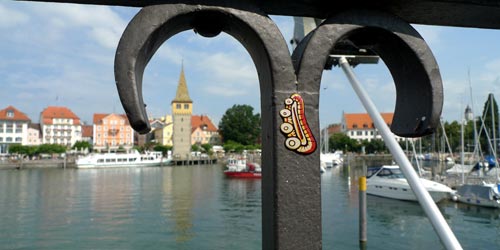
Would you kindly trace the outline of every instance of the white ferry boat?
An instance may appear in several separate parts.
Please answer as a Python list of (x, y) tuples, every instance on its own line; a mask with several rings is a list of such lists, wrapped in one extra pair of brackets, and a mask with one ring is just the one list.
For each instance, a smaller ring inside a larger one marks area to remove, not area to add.
[(154, 166), (169, 165), (171, 161), (171, 157), (163, 157), (161, 152), (154, 151), (141, 154), (136, 150), (131, 151), (133, 152), (123, 153), (93, 153), (89, 155), (82, 158), (76, 160), (76, 168), (98, 168), (121, 167), (141, 167)]

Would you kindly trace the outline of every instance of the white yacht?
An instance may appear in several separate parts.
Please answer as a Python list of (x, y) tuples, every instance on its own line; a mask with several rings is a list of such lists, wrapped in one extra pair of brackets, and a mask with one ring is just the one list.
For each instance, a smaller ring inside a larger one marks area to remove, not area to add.
[[(367, 194), (395, 199), (413, 201), (418, 201), (414, 193), (400, 169), (398, 165), (385, 165), (376, 169), (372, 169), (372, 174), (367, 177)], [(450, 187), (436, 182), (420, 178), (421, 182), (436, 203), (445, 199), (451, 199), (454, 192)]]
[(163, 157), (162, 152), (153, 151), (151, 152), (146, 152), (143, 154), (139, 153), (136, 149), (132, 151), (127, 153), (93, 153), (86, 156), (82, 158), (76, 160), (76, 168), (98, 168), (121, 167), (139, 167), (152, 166), (169, 165), (171, 161), (171, 157)]

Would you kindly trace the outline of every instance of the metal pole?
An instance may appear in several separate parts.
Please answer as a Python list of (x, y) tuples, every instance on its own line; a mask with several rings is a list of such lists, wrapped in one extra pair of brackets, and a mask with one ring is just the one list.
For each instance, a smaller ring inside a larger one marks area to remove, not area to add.
[(366, 178), (365, 176), (361, 176), (360, 178), (359, 176), (359, 236), (360, 244), (366, 244), (367, 240), (367, 207), (366, 188), (367, 190), (366, 182)]
[(409, 184), (416, 196), (420, 204), (445, 247), (450, 250), (456, 250), (463, 249), (452, 231), (429, 194), (421, 183), (419, 178), (396, 140), (368, 95), (359, 83), (350, 66), (346, 58), (340, 56), (339, 63), (365, 108), (373, 120), (376, 127), (380, 132), (387, 146), (407, 179)]

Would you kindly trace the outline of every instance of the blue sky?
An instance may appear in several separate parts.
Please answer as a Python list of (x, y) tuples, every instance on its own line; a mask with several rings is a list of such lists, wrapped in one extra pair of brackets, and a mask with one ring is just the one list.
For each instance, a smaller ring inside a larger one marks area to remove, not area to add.
[[(39, 122), (39, 113), (49, 105), (65, 106), (73, 110), (84, 122), (91, 123), (93, 113), (124, 113), (116, 91), (113, 69), (114, 55), (120, 37), (127, 24), (140, 9), (134, 8), (8, 1), (1, 1), (0, 6), (0, 109), (12, 105), (24, 112), (35, 122)], [(233, 38), (224, 34), (212, 39), (201, 37), (190, 30), (170, 38), (154, 56), (145, 71), (143, 89), (148, 113), (154, 117), (170, 114), (170, 102), (174, 98), (182, 61), (184, 65), (188, 87), (193, 100), (194, 113), (208, 115), (217, 124), (226, 110), (236, 104), (247, 104), (253, 106), (256, 112), (260, 112), (260, 105), (257, 74), (251, 58), (243, 47)], [(500, 40), (500, 31), (495, 30), (415, 25), (417, 29), (429, 44), (439, 64), (444, 86), (444, 101), (443, 120), (459, 120), (466, 104), (470, 104), (468, 73), (470, 69), (475, 112), (480, 113), (489, 92), (494, 94), (498, 101), (500, 90), (500, 50), (497, 45)], [(365, 112), (340, 68), (324, 72), (320, 97), (320, 119), (321, 127), (340, 121), (342, 112)], [(394, 84), (386, 67), (382, 63), (377, 65), (362, 65), (355, 68), (356, 73), (381, 112), (393, 112), (395, 97)], [(291, 17), (272, 16), (287, 41), (291, 39), (293, 32), (293, 21)]]

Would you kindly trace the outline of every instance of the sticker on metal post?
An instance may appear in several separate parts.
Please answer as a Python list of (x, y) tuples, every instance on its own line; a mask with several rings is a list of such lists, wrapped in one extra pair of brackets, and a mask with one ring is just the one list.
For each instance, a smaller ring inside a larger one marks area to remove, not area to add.
[(285, 100), (285, 108), (280, 111), (280, 115), (283, 119), (283, 122), (280, 127), (281, 132), (287, 137), (285, 141), (285, 147), (290, 150), (303, 154), (309, 154), (315, 151), (316, 147), (316, 141), (310, 129), (306, 119), (303, 99), (299, 94), (295, 93)]

